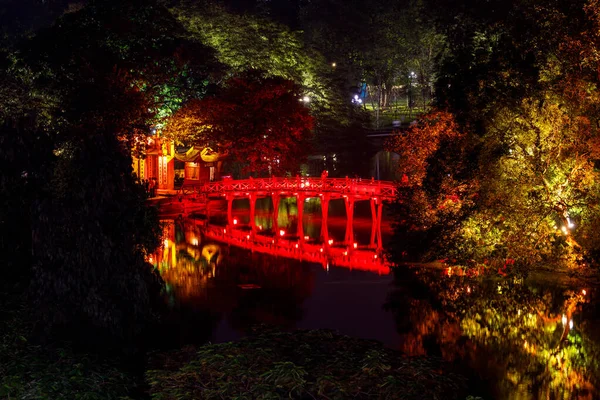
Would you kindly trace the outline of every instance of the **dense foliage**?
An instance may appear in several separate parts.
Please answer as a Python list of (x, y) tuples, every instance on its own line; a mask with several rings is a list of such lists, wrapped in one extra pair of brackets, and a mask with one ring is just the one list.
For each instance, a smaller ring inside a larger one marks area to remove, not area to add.
[[(594, 2), (532, 2), (514, 0), (509, 5), (492, 2), (494, 13), (475, 7), (471, 9), (452, 8), (454, 17), (465, 21), (460, 27), (448, 24), (448, 14), (439, 14), (439, 25), (446, 27), (451, 50), (445, 58), (438, 87), (439, 110), (433, 112), (408, 134), (389, 142), (389, 149), (403, 156), (399, 172), (407, 175), (404, 203), (405, 223), (400, 224), (399, 231), (408, 236), (428, 237), (421, 250), (429, 247), (427, 257), (455, 257), (464, 262), (501, 266), (508, 260), (515, 260), (514, 268), (525, 270), (544, 264), (568, 267), (584, 266), (596, 262), (600, 245), (596, 228), (600, 214), (598, 192), (598, 140), (597, 107), (598, 89), (597, 60), (590, 51), (597, 43), (599, 6)], [(453, 127), (438, 121), (441, 114), (454, 121)], [(445, 144), (438, 140), (440, 128), (444, 132)]]
[[(4, 54), (2, 69), (2, 142), (4, 151), (0, 157), (3, 167), (0, 181), (2, 193), (2, 248), (9, 261), (4, 266), (18, 279), (28, 281), (35, 331), (45, 337), (56, 334), (92, 344), (104, 342), (132, 345), (134, 337), (153, 316), (154, 303), (161, 285), (144, 257), (157, 245), (160, 233), (155, 211), (146, 207), (144, 190), (132, 173), (131, 150), (138, 136), (148, 133), (162, 106), (172, 101), (162, 88), (182, 79), (191, 80), (187, 70), (194, 64), (196, 76), (207, 77), (194, 58), (184, 60), (185, 48), (198, 46), (181, 38), (179, 25), (157, 4), (132, 2), (90, 2), (85, 8), (61, 16), (55, 24), (22, 43), (17, 50)], [(188, 84), (186, 90), (198, 91), (201, 85)]]
[(347, 398), (410, 399), (459, 398), (463, 383), (461, 376), (446, 372), (435, 362), (422, 358), (406, 358), (375, 343), (338, 335), (328, 331), (300, 331), (293, 333), (272, 332), (259, 334), (234, 343), (209, 345), (163, 356), (160, 362), (168, 368), (159, 370), (151, 370), (147, 373), (153, 399), (240, 398), (272, 399), (285, 397), (301, 399), (320, 398), (340, 399)]
[(301, 102), (302, 98), (299, 87), (291, 81), (280, 78), (262, 78), (256, 74), (247, 74), (229, 80), (215, 96), (208, 96), (200, 100), (192, 100), (178, 111), (169, 122), (164, 134), (184, 143), (193, 144), (200, 147), (210, 145), (212, 149), (223, 154), (228, 154), (230, 167), (239, 164), (239, 168), (246, 173), (282, 175), (287, 172), (298, 173), (300, 164), (305, 160), (310, 148), (312, 121), (308, 108)]

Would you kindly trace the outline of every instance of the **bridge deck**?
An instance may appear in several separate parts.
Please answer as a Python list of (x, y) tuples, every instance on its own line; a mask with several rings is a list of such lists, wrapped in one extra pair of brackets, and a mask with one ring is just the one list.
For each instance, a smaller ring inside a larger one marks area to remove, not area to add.
[(377, 197), (385, 201), (392, 201), (396, 196), (397, 191), (395, 183), (387, 181), (376, 181), (372, 179), (328, 178), (310, 178), (306, 177), (286, 178), (272, 177), (270, 178), (252, 178), (241, 180), (224, 179), (220, 181), (208, 182), (186, 180), (182, 187), (182, 194), (188, 194), (193, 193), (206, 195), (210, 197), (216, 197), (225, 195), (240, 196), (247, 196), (251, 193), (260, 196), (266, 196), (275, 194), (288, 195), (297, 195), (301, 194), (306, 197), (315, 197), (327, 193), (333, 198), (338, 198), (350, 196), (357, 200), (364, 200)]

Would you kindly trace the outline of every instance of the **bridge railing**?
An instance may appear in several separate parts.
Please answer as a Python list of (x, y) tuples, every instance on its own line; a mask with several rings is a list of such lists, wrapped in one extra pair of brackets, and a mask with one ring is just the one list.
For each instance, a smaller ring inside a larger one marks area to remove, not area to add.
[(291, 192), (301, 192), (336, 193), (356, 195), (378, 196), (385, 200), (391, 200), (396, 197), (397, 189), (395, 183), (387, 181), (378, 181), (370, 179), (352, 178), (314, 178), (304, 177), (288, 178), (272, 177), (270, 178), (252, 178), (240, 180), (233, 180), (227, 179), (219, 181), (198, 183), (197, 191), (209, 194), (222, 194), (230, 192), (253, 192), (257, 191), (266, 192), (276, 192), (280, 191)]

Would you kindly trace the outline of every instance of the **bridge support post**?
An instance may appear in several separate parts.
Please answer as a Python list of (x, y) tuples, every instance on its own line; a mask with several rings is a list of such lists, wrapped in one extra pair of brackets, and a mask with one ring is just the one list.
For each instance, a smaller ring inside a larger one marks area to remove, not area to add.
[(226, 196), (227, 206), (227, 215), (228, 227), (232, 229), (234, 225), (233, 220), (232, 210), (234, 197), (232, 195), (228, 195)]
[(320, 197), (321, 205), (322, 216), (321, 227), (321, 236), (323, 243), (327, 245), (329, 239), (328, 232), (328, 212), (330, 197), (329, 193), (325, 193)]
[(205, 208), (206, 220), (207, 225), (210, 225), (210, 205), (209, 203), (210, 201), (207, 196), (205, 204)]
[(304, 241), (303, 218), (303, 212), (305, 196), (303, 194), (299, 194), (296, 196), (297, 208), (297, 235), (299, 239), (300, 243)]
[(372, 219), (371, 238), (370, 243), (370, 247), (378, 249), (381, 249), (382, 245), (381, 230), (381, 223), (383, 203), (375, 198), (371, 198), (370, 200)]
[(273, 206), (273, 217), (272, 230), (276, 238), (279, 234), (278, 220), (279, 208), (280, 198), (279, 194), (272, 194), (271, 197), (272, 202)]
[(346, 209), (347, 222), (346, 227), (345, 244), (350, 246), (354, 243), (353, 224), (354, 200), (355, 199), (348, 196), (344, 198)]
[(252, 193), (249, 195), (250, 211), (250, 225), (253, 235), (256, 231), (255, 212), (256, 205), (256, 201), (257, 199), (256, 194)]

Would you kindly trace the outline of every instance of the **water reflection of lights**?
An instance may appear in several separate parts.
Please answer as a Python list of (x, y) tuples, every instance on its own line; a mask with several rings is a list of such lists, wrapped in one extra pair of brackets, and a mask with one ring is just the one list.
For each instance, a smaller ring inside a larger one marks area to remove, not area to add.
[[(439, 276), (420, 273), (417, 277), (424, 280), (431, 289), (432, 301), (416, 299), (410, 303), (410, 318), (413, 328), (404, 336), (402, 348), (408, 355), (428, 354), (429, 348), (436, 348), (445, 360), (452, 362), (466, 362), (494, 386), (495, 398), (525, 399), (546, 398), (568, 398), (589, 399), (598, 398), (597, 389), (600, 385), (600, 367), (597, 361), (600, 354), (600, 343), (595, 335), (594, 325), (584, 320), (575, 331), (574, 320), (586, 302), (585, 289), (574, 290), (533, 285), (530, 281), (503, 281), (500, 285), (496, 282), (456, 276), (439, 280)], [(441, 309), (431, 305), (440, 302), (444, 305)]]
[[(206, 286), (207, 282), (215, 277), (217, 265), (221, 262), (221, 251), (219, 246), (214, 244), (201, 244), (196, 232), (192, 229), (176, 231), (173, 223), (167, 223), (162, 234), (166, 236), (163, 241), (164, 247), (159, 248), (156, 252), (148, 257), (148, 261), (157, 268), (169, 288), (177, 288), (179, 295), (187, 296), (198, 294), (202, 287)], [(168, 293), (173, 293), (171, 289)]]

